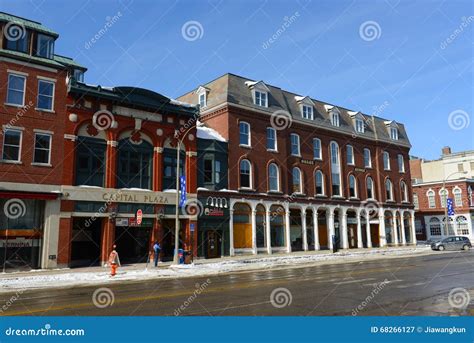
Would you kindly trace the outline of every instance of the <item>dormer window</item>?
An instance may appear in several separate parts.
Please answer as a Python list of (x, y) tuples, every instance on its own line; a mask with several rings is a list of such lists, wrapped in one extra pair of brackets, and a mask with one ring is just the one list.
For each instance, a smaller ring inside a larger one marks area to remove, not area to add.
[(332, 113), (331, 111), (331, 124), (334, 126), (339, 127), (340, 125), (340, 117), (338, 112), (333, 111)]
[(313, 112), (313, 107), (308, 105), (302, 105), (302, 117), (305, 119), (313, 120), (314, 117)]
[(54, 51), (54, 39), (53, 37), (41, 34), (38, 34), (36, 55), (40, 57), (48, 58), (49, 59), (53, 59)]
[[(5, 43), (6, 41), (5, 46), (7, 50), (20, 51), (18, 52), (28, 53), (29, 47), (29, 32), (24, 30), (24, 28), (18, 27), (19, 37), (11, 37), (11, 39), (9, 39), (9, 35), (5, 33), (4, 35)], [(15, 29), (14, 25), (13, 25), (8, 28), (13, 31)]]
[(204, 92), (199, 94), (199, 106), (202, 108), (206, 107), (206, 93)]
[(268, 106), (267, 99), (267, 94), (268, 93), (257, 90), (255, 90), (255, 105), (259, 106), (266, 107)]
[(359, 133), (363, 133), (365, 132), (365, 128), (364, 121), (361, 119), (356, 119), (355, 123), (356, 125), (355, 124), (356, 128), (356, 131)]
[(398, 129), (394, 127), (391, 127), (390, 130), (390, 136), (392, 140), (398, 140)]
[(79, 69), (75, 69), (73, 72), (73, 76), (76, 81), (79, 82), (84, 82), (84, 73), (83, 71)]

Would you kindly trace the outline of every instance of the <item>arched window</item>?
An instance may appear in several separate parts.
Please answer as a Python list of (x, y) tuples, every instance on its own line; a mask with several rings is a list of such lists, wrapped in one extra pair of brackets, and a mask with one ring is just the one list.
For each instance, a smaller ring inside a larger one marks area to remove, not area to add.
[(313, 158), (316, 159), (321, 160), (322, 158), (321, 141), (320, 139), (316, 138), (314, 138), (313, 141)]
[(251, 164), (249, 160), (243, 159), (240, 163), (240, 187), (243, 188), (251, 188), (252, 186), (252, 182), (251, 184), (252, 179), (251, 170)]
[(239, 125), (239, 134), (240, 132), (239, 140), (239, 144), (245, 146), (251, 146), (251, 139), (250, 130), (250, 126), (248, 123), (244, 122), (240, 122)]
[(441, 236), (441, 224), (439, 219), (435, 217), (432, 217), (429, 222), (430, 235), (433, 236)]
[(434, 208), (436, 207), (435, 200), (435, 192), (433, 190), (429, 190), (427, 193), (428, 202), (429, 208)]
[(268, 181), (269, 187), (269, 191), (278, 191), (280, 190), (279, 183), (279, 170), (278, 166), (274, 163), (269, 164), (268, 176), (269, 180)]
[(365, 148), (364, 149), (363, 151), (364, 155), (364, 165), (366, 168), (370, 168), (372, 167), (371, 158), (371, 153), (369, 149)]
[(374, 199), (374, 188), (373, 179), (371, 177), (367, 177), (366, 181), (367, 195), (367, 199)]
[(347, 145), (346, 148), (346, 152), (347, 164), (349, 165), (353, 165), (355, 164), (354, 159), (354, 151), (353, 146), (349, 145)]
[(139, 144), (135, 144), (130, 138), (125, 138), (118, 141), (117, 176), (117, 188), (134, 188), (151, 189), (152, 160), (153, 152), (153, 145), (150, 143), (144, 140)]
[(331, 163), (331, 173), (332, 191), (332, 195), (335, 196), (342, 196), (341, 187), (340, 164), (339, 145), (334, 141), (330, 143)]
[(398, 157), (398, 168), (400, 173), (404, 173), (405, 172), (404, 159), (403, 155), (399, 154)]
[(291, 145), (291, 155), (296, 156), (300, 156), (300, 138), (298, 134), (291, 133), (293, 134), (290, 135)]
[(440, 201), (441, 207), (444, 208), (446, 207), (447, 199), (448, 195), (448, 191), (446, 189), (442, 189), (439, 191)]
[(331, 124), (334, 126), (339, 127), (340, 125), (340, 117), (338, 112), (334, 111), (332, 111), (331, 114)]
[(401, 189), (401, 198), (403, 202), (408, 202), (408, 191), (406, 183), (403, 181), (402, 180), (400, 185)]
[(464, 216), (458, 216), (456, 219), (456, 234), (459, 235), (469, 235), (469, 228), (467, 218)]
[(352, 198), (356, 198), (357, 196), (357, 182), (355, 176), (351, 174), (349, 177), (349, 187), (350, 197)]
[(276, 151), (277, 151), (277, 138), (276, 131), (275, 129), (271, 127), (267, 127), (267, 140), (266, 144), (267, 150)]
[(299, 168), (295, 167), (292, 170), (292, 192), (295, 193), (302, 193), (302, 187), (301, 172)]
[(393, 190), (392, 183), (390, 179), (386, 179), (385, 183), (386, 199), (388, 201), (393, 201)]
[(383, 154), (383, 160), (384, 170), (390, 170), (390, 157), (388, 152), (386, 151), (384, 151)]
[(457, 207), (461, 207), (463, 206), (462, 197), (462, 190), (458, 187), (456, 186), (453, 190), (454, 200), (456, 208)]
[(324, 195), (324, 175), (322, 171), (321, 170), (317, 170), (315, 173), (315, 191), (316, 195)]

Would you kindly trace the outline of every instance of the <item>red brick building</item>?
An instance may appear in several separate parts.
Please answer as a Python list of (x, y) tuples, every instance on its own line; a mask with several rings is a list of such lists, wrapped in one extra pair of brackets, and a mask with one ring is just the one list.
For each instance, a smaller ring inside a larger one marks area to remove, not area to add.
[(228, 143), (228, 191), (221, 189), (221, 196), (230, 197), (230, 254), (307, 250), (332, 247), (332, 236), (342, 249), (415, 243), (409, 164), (408, 160), (410, 145), (404, 126), (400, 123), (345, 109), (259, 82), (231, 74), (226, 74), (182, 96), (180, 100), (201, 105), (200, 120), (207, 126), (217, 131)]

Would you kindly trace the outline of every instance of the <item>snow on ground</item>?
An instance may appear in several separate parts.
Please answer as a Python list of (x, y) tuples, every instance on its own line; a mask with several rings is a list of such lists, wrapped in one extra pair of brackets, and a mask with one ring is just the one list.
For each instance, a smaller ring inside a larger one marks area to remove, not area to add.
[(116, 277), (109, 277), (109, 268), (98, 269), (100, 272), (92, 271), (82, 272), (78, 269), (74, 271), (68, 270), (43, 271), (25, 275), (6, 274), (0, 275), (0, 293), (37, 288), (46, 288), (71, 287), (81, 285), (101, 285), (127, 281), (147, 280), (161, 278), (171, 278), (209, 276), (229, 272), (248, 270), (267, 269), (277, 267), (284, 267), (307, 264), (325, 262), (335, 263), (353, 260), (370, 259), (381, 257), (400, 256), (426, 253), (430, 247), (404, 248), (377, 249), (339, 252), (334, 254), (328, 253), (319, 253), (313, 254), (259, 257), (255, 257), (231, 259), (217, 262), (202, 262), (195, 264), (155, 268), (151, 266), (147, 269), (139, 269), (135, 266), (119, 268)]

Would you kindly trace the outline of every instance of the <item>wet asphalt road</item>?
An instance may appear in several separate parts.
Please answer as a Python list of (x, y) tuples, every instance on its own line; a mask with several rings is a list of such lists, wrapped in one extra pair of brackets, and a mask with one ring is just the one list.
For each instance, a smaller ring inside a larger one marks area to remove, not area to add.
[[(227, 274), (218, 276), (137, 282), (114, 283), (108, 287), (112, 293), (102, 293), (96, 296), (96, 306), (93, 300), (95, 291), (102, 286), (26, 291), (2, 315), (33, 315), (37, 316), (56, 315), (124, 315), (187, 315), (221, 316), (240, 315), (290, 315), (294, 316), (341, 315), (474, 315), (474, 250), (467, 252), (439, 252), (419, 257), (382, 259), (374, 261), (305, 266)], [(448, 301), (448, 294), (454, 288), (463, 288), (470, 292), (471, 301), (465, 310), (453, 308)], [(0, 294), (0, 303), (4, 304), (12, 295)], [(115, 299), (111, 305), (109, 296)]]

